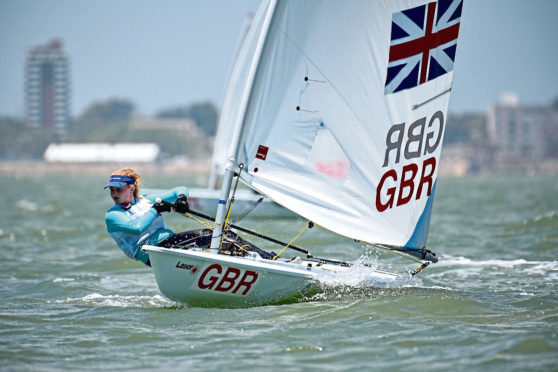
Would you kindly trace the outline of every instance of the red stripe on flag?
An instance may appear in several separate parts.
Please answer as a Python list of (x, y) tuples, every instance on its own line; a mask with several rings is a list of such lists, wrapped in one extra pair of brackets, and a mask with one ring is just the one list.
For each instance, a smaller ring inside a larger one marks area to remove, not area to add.
[(390, 47), (389, 62), (405, 59), (422, 53), (422, 59), (420, 79), (421, 84), (426, 81), (429, 51), (458, 38), (460, 22), (454, 25), (432, 34), (436, 5), (434, 2), (428, 4), (427, 17), (427, 22), (424, 36), (414, 40), (400, 44), (394, 45)]

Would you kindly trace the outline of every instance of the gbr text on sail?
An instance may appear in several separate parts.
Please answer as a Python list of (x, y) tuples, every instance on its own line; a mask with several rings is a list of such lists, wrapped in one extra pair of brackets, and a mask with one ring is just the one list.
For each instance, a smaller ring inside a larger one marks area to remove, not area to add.
[[(383, 212), (389, 209), (407, 204), (412, 200), (417, 200), (425, 196), (430, 196), (434, 182), (434, 177), (436, 166), (436, 158), (433, 154), (441, 144), (444, 126), (444, 116), (441, 111), (437, 111), (430, 117), (423, 117), (416, 120), (409, 125), (405, 123), (396, 124), (391, 126), (386, 136), (386, 148), (382, 168), (386, 168), (392, 159), (392, 168), (385, 171), (381, 178), (376, 191), (376, 207), (379, 212)], [(402, 167), (394, 167), (401, 162), (407, 163)], [(423, 158), (422, 162), (415, 160)]]

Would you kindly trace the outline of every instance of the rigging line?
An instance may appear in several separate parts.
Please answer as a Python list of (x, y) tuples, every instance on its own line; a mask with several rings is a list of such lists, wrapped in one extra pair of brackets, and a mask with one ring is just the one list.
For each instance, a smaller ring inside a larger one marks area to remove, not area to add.
[[(307, 250), (297, 247), (291, 244), (296, 238), (287, 244), (281, 241), (253, 231), (229, 223), (230, 227), (249, 234), (285, 247), (283, 251), (288, 247), (288, 248), (305, 254), (307, 258), (315, 260), (321, 263), (329, 263), (347, 267), (353, 266), (349, 262), (315, 257)], [(212, 230), (215, 228), (211, 225), (207, 225), (193, 216), (198, 216), (211, 221), (215, 221), (215, 218), (196, 211), (191, 210), (187, 213), (175, 212), (185, 217), (191, 218), (197, 221), (204, 226), (205, 226)], [(303, 231), (314, 226), (314, 222), (309, 221), (308, 225), (303, 230)], [(162, 200), (163, 204), (173, 207), (173, 203)], [(220, 236), (223, 238), (225, 230)]]
[(283, 247), (281, 251), (274, 256), (272, 260), (276, 260), (294, 241), (299, 237), (301, 236), (303, 232), (307, 230), (309, 228), (313, 227), (313, 223), (311, 222), (309, 222), (291, 241), (286, 245)]
[[(413, 257), (403, 254), (402, 253), (397, 251), (395, 248), (387, 247), (375, 244), (364, 242), (362, 242), (374, 248), (376, 248), (392, 254), (397, 255), (401, 257), (417, 263), (422, 263), (422, 261), (418, 260)], [(318, 224), (311, 222), (313, 225), (317, 225), (323, 229), (325, 229), (324, 227)], [(360, 242), (362, 241), (354, 239), (356, 240), (354, 241)], [(425, 267), (428, 266), (429, 262), (428, 261)], [(416, 270), (420, 271), (423, 269), (418, 269)]]
[(431, 262), (425, 262), (418, 268), (414, 271), (410, 272), (411, 276), (414, 276), (419, 273), (423, 271), (423, 269), (427, 267), (430, 263)]
[[(387, 249), (403, 253), (404, 254), (412, 256), (419, 257), (419, 259), (433, 262), (437, 262), (438, 260), (435, 253), (429, 250), (424, 247), (420, 249), (404, 247), (395, 246), (383, 244), (376, 244), (377, 246), (381, 246)], [(419, 253), (422, 257), (417, 256)], [(427, 258), (430, 256), (432, 258)]]
[[(214, 218), (207, 218), (210, 216), (206, 216), (200, 213), (190, 210), (189, 211), (185, 213), (181, 213), (177, 211), (175, 211), (175, 213), (194, 220), (201, 224), (203, 226), (209, 229), (214, 230), (214, 226), (208, 222), (204, 221), (202, 221), (194, 216), (198, 216), (204, 218), (214, 222)], [(174, 209), (174, 203), (171, 203), (161, 199), (161, 203), (165, 205), (169, 206)]]
[(222, 248), (222, 244), (225, 236), (225, 232), (227, 231), (229, 216), (230, 218), (231, 208), (234, 202), (234, 194), (233, 192), (233, 196), (230, 201), (229, 206), (226, 217), (224, 222), (224, 226), (221, 233), (221, 237), (219, 245), (219, 252)]
[[(351, 263), (344, 261), (334, 260), (322, 258), (315, 257), (308, 251), (304, 249), (297, 247), (293, 245), (289, 245), (288, 248), (305, 254), (307, 258), (315, 260), (324, 263), (330, 263), (339, 265), (347, 267), (351, 267)], [(286, 243), (270, 237), (250, 230), (236, 225), (229, 224), (230, 228), (238, 230), (279, 245), (284, 246), (286, 245)], [(196, 211), (191, 210), (187, 213), (201, 217), (210, 221), (215, 221), (215, 218)], [(172, 206), (172, 204), (165, 201), (161, 201), (164, 203)], [(190, 217), (186, 214), (178, 213), (185, 217)]]
[(401, 257), (417, 263), (421, 263), (423, 262), (419, 260), (409, 256), (405, 255), (400, 252), (399, 252), (393, 248), (386, 247), (374, 244), (368, 244), (373, 247), (384, 251), (392, 254), (397, 255)]
[(195, 236), (189, 239), (175, 243), (175, 246), (174, 245), (170, 248), (174, 248), (176, 246), (177, 246), (184, 249), (186, 245), (187, 245), (192, 242), (195, 241), (200, 238), (206, 237), (210, 237), (212, 235), (206, 234), (202, 234), (204, 235)]
[(242, 214), (235, 218), (236, 219), (231, 220), (230, 224), (235, 224), (240, 221), (244, 218), (250, 213), (262, 202), (264, 198), (262, 197), (256, 201), (251, 204)]
[[(233, 189), (232, 197), (230, 197), (230, 200), (226, 216), (223, 227), (223, 231), (226, 231), (228, 224), (229, 219), (233, 204), (234, 204), (236, 191), (238, 186), (238, 184), (240, 177), (240, 173), (241, 173), (244, 166), (244, 164), (242, 163), (238, 165), (238, 166), (240, 170), (237, 176), (234, 188)], [(221, 234), (221, 238), (219, 246), (220, 250), (223, 242), (224, 234)]]
[[(229, 224), (228, 226), (233, 229), (235, 229), (252, 235), (260, 238), (274, 243), (283, 246), (287, 244), (278, 240), (256, 232), (247, 229), (233, 224)], [(215, 221), (215, 218), (196, 211), (190, 210), (189, 213), (197, 216), (201, 217), (210, 221)], [(290, 245), (289, 248), (300, 252), (305, 254), (309, 258), (313, 258), (312, 254), (308, 251), (304, 249)], [(167, 203), (172, 206), (172, 203), (170, 203), (163, 201), (163, 203)], [(180, 215), (187, 216), (182, 214)]]
[(206, 221), (203, 221), (197, 218), (193, 215), (189, 213), (185, 214), (181, 214), (196, 221), (205, 227), (212, 230), (214, 229), (213, 225)]

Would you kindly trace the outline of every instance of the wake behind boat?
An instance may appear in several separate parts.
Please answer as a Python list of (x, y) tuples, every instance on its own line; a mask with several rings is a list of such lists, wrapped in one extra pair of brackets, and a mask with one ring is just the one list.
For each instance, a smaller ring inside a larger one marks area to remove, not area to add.
[[(165, 247), (144, 246), (142, 250), (148, 252), (159, 287), (168, 298), (194, 305), (217, 306), (257, 305), (276, 302), (306, 293), (328, 277), (345, 274), (352, 264), (328, 259), (317, 259), (291, 242), (282, 242), (278, 253), (266, 252), (233, 234), (233, 230), (251, 233), (229, 221), (234, 195), (238, 181), (309, 221), (338, 234), (384, 250), (400, 253), (422, 264), (413, 275), (438, 258), (426, 246), (452, 80), (462, 5), (462, 0), (404, 0), (382, 1), (357, 0), (341, 4), (329, 1), (269, 0), (262, 3), (248, 31), (239, 53), (244, 56), (235, 68), (238, 79), (235, 86), (237, 104), (227, 106), (223, 115), (230, 120), (230, 148), (211, 236), (206, 231), (202, 240), (193, 233), (193, 245)], [(399, 275), (370, 269), (364, 281), (384, 286), (399, 279)], [(282, 252), (288, 248), (305, 252), (306, 258), (284, 258)]]

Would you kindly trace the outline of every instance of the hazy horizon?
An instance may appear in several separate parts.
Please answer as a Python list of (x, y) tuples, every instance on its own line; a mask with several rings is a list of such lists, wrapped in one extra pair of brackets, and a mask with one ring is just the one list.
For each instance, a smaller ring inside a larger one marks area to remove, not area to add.
[[(256, 11), (261, 0), (218, 1), (212, 0), (203, 2), (171, 0), (160, 3), (149, 0), (91, 1), (58, 0), (44, 1), (22, 0), (5, 0), (0, 3), (0, 46), (4, 54), (0, 62), (0, 116), (22, 116), (24, 109), (23, 89), (25, 49), (33, 45), (43, 45), (55, 38), (60, 38), (70, 61), (71, 113), (75, 117), (92, 104), (112, 98), (126, 99), (134, 103), (139, 114), (150, 115), (162, 109), (199, 102), (210, 101), (220, 108), (228, 74), (243, 22), (248, 13)], [(553, 19), (558, 12), (558, 1), (546, 0), (523, 1), (519, 0), (465, 0), (458, 47), (450, 112), (483, 112), (505, 92), (516, 92), (521, 102), (545, 105), (558, 97), (558, 76), (553, 70), (558, 61), (558, 25)]]

